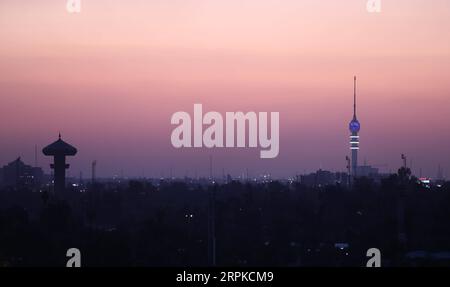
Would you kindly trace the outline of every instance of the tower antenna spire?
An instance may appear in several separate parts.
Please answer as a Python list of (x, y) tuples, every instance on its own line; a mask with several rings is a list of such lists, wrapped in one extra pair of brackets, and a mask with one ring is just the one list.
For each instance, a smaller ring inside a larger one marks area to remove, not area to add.
[(356, 83), (357, 79), (355, 75), (354, 77), (354, 115), (356, 118)]

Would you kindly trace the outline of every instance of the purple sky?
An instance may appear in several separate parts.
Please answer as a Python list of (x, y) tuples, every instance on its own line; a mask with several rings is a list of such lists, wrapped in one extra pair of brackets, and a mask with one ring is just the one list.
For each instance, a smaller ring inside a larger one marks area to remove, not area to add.
[[(4, 165), (21, 155), (27, 163), (34, 164), (34, 146), (43, 147), (56, 139), (60, 130), (64, 139), (78, 148), (79, 154), (70, 160), (72, 177), (82, 171), (86, 177), (90, 174), (90, 161), (98, 160), (98, 176), (112, 176), (123, 171), (125, 176), (167, 176), (171, 167), (174, 175), (208, 176), (208, 157), (213, 154), (215, 176), (221, 176), (223, 170), (236, 176), (249, 169), (251, 176), (265, 172), (278, 176), (290, 176), (319, 169), (345, 171), (345, 156), (349, 153), (348, 124), (352, 116), (353, 74), (358, 76), (358, 117), (362, 125), (360, 159), (370, 164), (383, 166), (383, 171), (396, 170), (401, 163), (401, 152), (409, 155), (414, 173), (435, 177), (440, 163), (448, 177), (450, 157), (450, 15), (450, 1), (383, 1), (382, 13), (367, 13), (364, 0), (334, 1), (277, 1), (273, 0), (223, 1), (178, 0), (166, 1), (84, 1), (81, 14), (67, 14), (64, 0), (24, 1), (7, 0), (0, 3), (0, 164)], [(193, 112), (194, 103), (202, 103), (205, 111), (233, 112), (237, 111), (280, 112), (280, 153), (278, 159), (260, 160), (259, 149), (177, 150), (172, 147), (170, 117), (177, 111)], [(48, 172), (50, 160), (39, 154), (39, 162)]]

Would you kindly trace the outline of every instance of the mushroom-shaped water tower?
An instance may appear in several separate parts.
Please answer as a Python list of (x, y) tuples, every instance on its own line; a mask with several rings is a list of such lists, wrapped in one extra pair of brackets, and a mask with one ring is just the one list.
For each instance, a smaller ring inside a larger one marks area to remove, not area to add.
[(54, 156), (54, 163), (49, 166), (54, 170), (54, 180), (55, 192), (60, 192), (64, 191), (65, 187), (65, 171), (69, 168), (69, 164), (66, 164), (66, 156), (73, 156), (77, 153), (77, 149), (69, 144), (65, 142), (61, 139), (61, 133), (58, 140), (43, 149), (43, 154), (47, 156)]

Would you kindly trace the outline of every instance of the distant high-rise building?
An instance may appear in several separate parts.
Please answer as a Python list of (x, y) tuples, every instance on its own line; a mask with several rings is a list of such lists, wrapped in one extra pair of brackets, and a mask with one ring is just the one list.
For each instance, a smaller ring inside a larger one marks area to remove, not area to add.
[(360, 130), (361, 127), (356, 115), (356, 75), (354, 78), (354, 111), (353, 118), (350, 123), (349, 125), (349, 129), (351, 133), (350, 139), (351, 161), (351, 167), (352, 175), (353, 177), (357, 176), (358, 164), (359, 139), (359, 135), (358, 134)]
[(348, 181), (348, 174), (339, 172), (333, 172), (320, 169), (313, 173), (301, 175), (300, 178), (300, 183), (306, 186), (311, 187), (321, 187), (331, 185), (342, 184), (346, 184)]
[(334, 185), (335, 183), (335, 177), (333, 173), (332, 172), (319, 169), (317, 172), (306, 175), (301, 175), (300, 180), (300, 182), (304, 185), (312, 187), (317, 187), (329, 185)]
[(379, 174), (379, 169), (371, 166), (369, 165), (362, 165), (357, 167), (357, 175), (360, 177), (377, 177)]

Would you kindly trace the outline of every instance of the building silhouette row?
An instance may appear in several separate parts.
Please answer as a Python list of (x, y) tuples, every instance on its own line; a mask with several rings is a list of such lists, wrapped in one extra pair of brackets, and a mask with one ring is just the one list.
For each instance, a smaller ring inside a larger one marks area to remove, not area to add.
[(45, 178), (42, 168), (38, 167), (33, 167), (24, 163), (20, 156), (17, 159), (0, 168), (0, 187), (5, 187), (28, 188), (33, 189), (39, 187), (44, 182)]
[[(53, 162), (50, 166), (53, 171), (52, 176), (46, 176), (41, 168), (37, 166), (33, 167), (24, 163), (20, 157), (1, 168), (0, 169), (0, 187), (25, 187), (35, 189), (39, 187), (44, 183), (53, 183), (52, 187), (55, 192), (61, 192), (65, 190), (66, 186), (66, 170), (70, 167), (66, 162), (66, 156), (73, 156), (77, 154), (77, 149), (71, 145), (63, 141), (60, 134), (58, 139), (43, 149), (42, 151), (44, 155), (53, 157)], [(358, 161), (360, 146), (360, 138), (361, 124), (357, 116), (357, 79), (355, 75), (353, 90), (353, 116), (348, 126), (350, 133), (350, 157), (347, 156), (347, 172), (333, 172), (320, 169), (313, 173), (297, 176), (301, 183), (308, 186), (321, 186), (338, 184), (350, 186), (356, 177), (367, 177), (378, 181), (389, 175), (381, 174), (378, 168), (366, 164), (360, 165)], [(436, 179), (442, 181), (444, 178), (442, 170), (439, 166), (438, 175)], [(92, 180), (95, 181), (95, 160), (92, 169)], [(231, 182), (233, 179), (229, 176), (224, 182)]]

